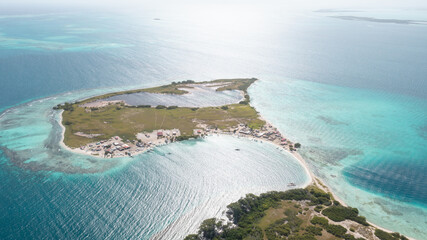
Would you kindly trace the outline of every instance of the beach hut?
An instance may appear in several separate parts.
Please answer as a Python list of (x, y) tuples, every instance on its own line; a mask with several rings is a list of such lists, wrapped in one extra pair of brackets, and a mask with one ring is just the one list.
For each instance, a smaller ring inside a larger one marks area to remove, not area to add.
[(162, 131), (158, 131), (157, 134), (157, 138), (162, 138), (163, 136), (163, 132)]

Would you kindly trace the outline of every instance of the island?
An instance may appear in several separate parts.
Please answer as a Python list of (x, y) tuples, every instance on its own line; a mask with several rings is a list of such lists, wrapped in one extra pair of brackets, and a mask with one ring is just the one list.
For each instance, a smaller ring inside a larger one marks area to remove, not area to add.
[[(63, 110), (61, 122), (64, 130), (62, 145), (72, 151), (97, 157), (110, 158), (136, 155), (147, 151), (151, 151), (154, 147), (178, 141), (196, 138), (205, 137), (211, 134), (225, 134), (251, 138), (255, 141), (267, 141), (275, 144), (291, 152), (302, 146), (298, 143), (293, 143), (283, 136), (273, 125), (266, 122), (250, 104), (250, 97), (247, 90), (257, 79), (253, 78), (243, 78), (241, 79), (223, 79), (201, 82), (197, 82), (190, 80), (179, 82), (174, 82), (168, 85), (158, 87), (111, 93), (98, 96), (72, 103), (65, 103), (54, 107), (54, 109)], [(144, 93), (159, 95), (183, 95), (188, 94), (196, 88), (211, 89), (216, 92), (225, 92), (238, 91), (241, 99), (233, 103), (219, 106), (199, 107), (195, 106), (187, 107), (181, 107), (172, 102), (162, 105), (150, 105), (144, 104), (132, 105), (121, 99), (133, 94)]]
[(334, 198), (332, 194), (323, 190), (323, 186), (314, 183), (303, 189), (293, 189), (283, 192), (272, 191), (260, 195), (248, 194), (236, 202), (229, 204), (226, 212), (227, 220), (212, 218), (204, 220), (200, 225), (198, 233), (189, 235), (183, 240), (231, 240), (242, 239), (277, 240), (281, 239), (296, 240), (366, 240), (407, 240), (408, 238), (398, 233), (393, 233), (370, 224), (365, 217), (359, 215), (358, 209), (346, 206)]
[[(295, 189), (295, 183), (285, 183), (290, 190), (283, 192), (268, 192), (258, 196), (250, 194), (236, 202), (229, 205), (226, 214), (228, 220), (211, 218), (202, 223), (197, 234), (188, 235), (185, 240), (220, 239), (288, 239), (299, 240), (332, 239), (358, 240), (365, 239), (396, 240), (406, 240), (405, 236), (381, 228), (370, 223), (363, 217), (358, 215), (358, 210), (347, 206), (341, 201), (310, 171), (305, 161), (298, 152), (301, 144), (292, 142), (270, 123), (263, 119), (251, 104), (248, 89), (258, 78), (241, 78), (239, 79), (223, 79), (200, 82), (187, 80), (157, 87), (110, 93), (71, 103), (59, 104), (53, 108), (61, 111), (59, 122), (63, 129), (62, 146), (70, 151), (101, 158), (130, 157), (153, 150), (157, 146), (185, 140), (207, 137), (214, 134), (243, 137), (256, 141), (275, 144), (278, 149), (287, 151), (301, 163), (310, 179), (303, 189)], [(223, 92), (224, 101), (218, 101), (216, 106), (196, 106), (200, 96), (204, 96)], [(147, 97), (171, 101), (161, 104), (146, 104)], [(195, 106), (180, 106), (189, 104), (177, 96), (196, 96), (190, 102), (196, 102)], [(225, 101), (230, 103), (220, 105), (219, 104)]]

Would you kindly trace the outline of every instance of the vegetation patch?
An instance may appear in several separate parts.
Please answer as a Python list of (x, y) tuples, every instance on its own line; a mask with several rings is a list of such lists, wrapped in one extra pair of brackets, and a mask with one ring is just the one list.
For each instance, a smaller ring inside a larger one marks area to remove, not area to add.
[(330, 224), (326, 227), (327, 232), (328, 232), (335, 236), (339, 237), (343, 237), (344, 235), (347, 231), (347, 229), (340, 225), (336, 225)]
[(365, 217), (359, 216), (358, 217), (358, 213), (359, 213), (357, 208), (346, 207), (342, 206), (332, 206), (327, 208), (322, 211), (322, 214), (326, 216), (330, 219), (336, 222), (340, 222), (346, 220), (346, 219), (351, 220), (366, 226), (370, 226), (367, 222)]
[(322, 230), (324, 230), (320, 227), (314, 226), (307, 226), (305, 230), (313, 235), (322, 236)]
[(384, 231), (380, 229), (376, 229), (375, 232), (375, 236), (376, 236), (381, 240), (407, 240), (408, 238), (404, 236), (399, 234), (400, 233), (389, 233)]
[(327, 227), (328, 225), (328, 220), (326, 218), (322, 217), (314, 216), (312, 220), (311, 221), (312, 224), (319, 225), (323, 227)]
[[(314, 202), (321, 202), (318, 198), (326, 198), (328, 194), (313, 186), (310, 186), (305, 189), (294, 189), (283, 192), (270, 192), (262, 194), (258, 196), (251, 194), (246, 195), (246, 197), (228, 205), (227, 216), (229, 221), (210, 219), (204, 221), (201, 225), (197, 234), (188, 235), (185, 239), (188, 240), (253, 239), (261, 239), (274, 240), (278, 239), (299, 240), (333, 240), (337, 239), (352, 240), (362, 240), (365, 238), (356, 238), (354, 234), (359, 230), (348, 231), (346, 227), (338, 224), (329, 224), (329, 220), (313, 210), (313, 207), (309, 208), (305, 207)], [(375, 230), (375, 235), (381, 235), (380, 240), (390, 240), (407, 239), (401, 235), (385, 233), (376, 230), (372, 226), (365, 226), (361, 224), (358, 228), (363, 229), (359, 234), (367, 234), (371, 236)], [(333, 211), (339, 211), (345, 208), (340, 208)], [(394, 238), (381, 238), (385, 236)]]

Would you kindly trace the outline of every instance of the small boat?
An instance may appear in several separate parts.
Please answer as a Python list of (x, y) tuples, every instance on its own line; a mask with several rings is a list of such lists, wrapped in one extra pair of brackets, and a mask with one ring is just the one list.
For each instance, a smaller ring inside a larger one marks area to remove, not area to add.
[(237, 148), (234, 150), (239, 151), (241, 150)]
[(292, 182), (287, 185), (288, 187), (292, 187), (296, 186), (296, 184)]

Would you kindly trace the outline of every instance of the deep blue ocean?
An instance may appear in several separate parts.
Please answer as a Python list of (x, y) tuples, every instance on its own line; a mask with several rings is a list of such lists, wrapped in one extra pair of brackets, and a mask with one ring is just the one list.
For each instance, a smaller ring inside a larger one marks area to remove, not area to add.
[[(357, 208), (373, 223), (418, 239), (427, 239), (427, 40), (427, 25), (384, 23), (369, 21), (352, 21), (329, 17), (350, 13), (330, 12), (283, 12), (279, 9), (235, 8), (219, 8), (215, 11), (191, 8), (182, 11), (88, 12), (69, 12), (61, 10), (24, 13), (1, 11), (0, 20), (0, 239), (74, 239), (79, 238), (102, 239), (179, 239), (195, 230), (204, 218), (222, 216), (227, 204), (249, 193), (260, 193), (271, 190), (286, 190), (290, 181), (302, 187), (309, 177), (295, 159), (272, 146), (232, 137), (216, 137), (168, 145), (132, 159), (101, 160), (69, 153), (59, 146), (61, 128), (57, 125), (58, 114), (51, 109), (54, 105), (112, 91), (153, 86), (189, 79), (200, 81), (223, 78), (256, 77), (260, 79), (249, 90), (253, 104), (262, 115), (293, 140), (302, 143), (301, 153), (315, 173), (345, 202)], [(382, 18), (427, 20), (427, 11), (368, 11), (349, 14)], [(222, 12), (221, 18), (213, 12)], [(208, 101), (200, 98), (201, 104)]]

